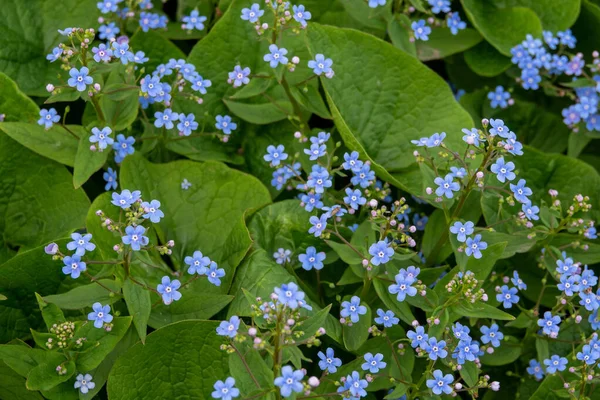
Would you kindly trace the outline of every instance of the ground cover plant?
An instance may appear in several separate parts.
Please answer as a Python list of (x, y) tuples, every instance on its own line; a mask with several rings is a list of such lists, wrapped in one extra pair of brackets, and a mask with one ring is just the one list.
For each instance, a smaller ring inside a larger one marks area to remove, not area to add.
[(0, 15), (0, 400), (50, 399), (409, 399), (600, 399), (599, 245), (595, 226), (600, 208), (600, 114), (598, 106), (600, 87), (600, 1), (590, 0), (5, 0)]

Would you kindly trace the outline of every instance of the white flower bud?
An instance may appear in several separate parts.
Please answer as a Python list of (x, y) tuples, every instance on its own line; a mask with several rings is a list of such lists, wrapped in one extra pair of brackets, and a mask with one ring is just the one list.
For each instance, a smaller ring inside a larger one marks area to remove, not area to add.
[(320, 382), (318, 378), (314, 376), (310, 377), (308, 380), (309, 387), (310, 386), (314, 388), (318, 387), (320, 384)]
[(47, 83), (46, 89), (49, 93), (53, 92), (55, 88), (54, 85), (49, 83), (48, 85)]

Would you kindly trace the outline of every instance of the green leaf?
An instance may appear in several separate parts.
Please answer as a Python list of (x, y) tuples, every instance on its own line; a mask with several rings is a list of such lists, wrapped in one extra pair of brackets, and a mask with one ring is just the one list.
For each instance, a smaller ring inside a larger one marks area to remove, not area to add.
[(419, 59), (423, 61), (430, 61), (445, 58), (451, 55), (468, 50), (482, 41), (482, 37), (476, 30), (468, 28), (460, 31), (454, 36), (449, 28), (440, 27), (433, 29), (427, 41), (417, 41), (417, 54)]
[(575, 22), (579, 14), (581, 5), (581, 0), (564, 0), (559, 3), (552, 0), (511, 0), (507, 3), (513, 6), (521, 6), (530, 8), (537, 14), (540, 19), (544, 29), (554, 32), (565, 30), (571, 27)]
[(470, 21), (488, 42), (504, 55), (510, 56), (510, 49), (524, 40), (526, 35), (530, 34), (536, 37), (541, 37), (542, 33), (542, 25), (540, 20), (534, 11), (528, 8), (522, 7), (513, 7), (499, 8), (496, 3), (491, 1), (469, 0), (460, 0)]
[(51, 63), (45, 58), (58, 43), (68, 39), (58, 33), (58, 29), (69, 27), (99, 28), (97, 20), (100, 14), (95, 0), (25, 0), (5, 3), (0, 11), (0, 20), (4, 21), (0, 28), (0, 70), (12, 78), (26, 94), (34, 96), (48, 96), (45, 86), (48, 82), (57, 83), (57, 74), (61, 73), (65, 81), (68, 74), (60, 69), (60, 62)]
[[(220, 288), (210, 284), (207, 280), (198, 281), (193, 287), (203, 293), (226, 293), (232, 281), (236, 266), (239, 264), (250, 247), (251, 240), (244, 221), (246, 213), (270, 203), (270, 195), (264, 186), (255, 178), (216, 162), (199, 163), (188, 161), (177, 161), (166, 164), (153, 164), (134, 154), (125, 158), (121, 168), (121, 187), (133, 190), (141, 190), (143, 198), (160, 200), (165, 217), (158, 223), (154, 225), (161, 242), (165, 243), (169, 240), (174, 240), (177, 245), (174, 249), (172, 257), (177, 266), (181, 265), (185, 256), (191, 255), (195, 250), (200, 250), (226, 271)], [(187, 179), (192, 185), (187, 191), (181, 188), (182, 179)]]
[(75, 160), (80, 137), (88, 136), (81, 126), (69, 125), (66, 128), (61, 125), (55, 125), (48, 130), (36, 123), (13, 122), (0, 124), (0, 129), (13, 139), (29, 149), (45, 157), (71, 167), (75, 166)]
[(38, 365), (47, 361), (49, 357), (53, 357), (53, 359), (58, 360), (57, 365), (64, 361), (64, 356), (56, 353), (40, 349), (33, 349), (23, 342), (17, 342), (21, 344), (14, 344), (0, 345), (0, 359), (14, 371), (22, 377), (27, 377), (30, 371)]
[(297, 342), (300, 342), (310, 337), (315, 335), (319, 329), (325, 326), (325, 322), (331, 308), (331, 304), (317, 312), (314, 313), (308, 318), (299, 326), (299, 330), (303, 331), (305, 333), (294, 340)]
[(106, 356), (111, 352), (126, 333), (132, 321), (132, 317), (114, 317), (112, 323), (112, 329), (108, 332), (104, 329), (95, 328), (91, 322), (87, 322), (80, 328), (76, 331), (75, 338), (86, 338), (85, 344), (76, 360), (77, 370), (83, 372), (87, 372), (92, 370), (99, 366)]
[(330, 240), (326, 240), (326, 242), (338, 255), (344, 262), (350, 265), (361, 264), (362, 258), (356, 253), (346, 244), (338, 243)]
[[(369, 330), (372, 320), (372, 315), (370, 306), (362, 301), (361, 304), (367, 308), (367, 313), (359, 316), (359, 321), (349, 326), (346, 324), (342, 325), (343, 337), (344, 344), (347, 350), (352, 351), (358, 350), (365, 342), (369, 336)], [(350, 300), (349, 296), (346, 300)]]
[(324, 119), (333, 119), (317, 87), (312, 85), (307, 85), (301, 88), (297, 87), (291, 87), (290, 91), (295, 100), (308, 111), (315, 114)]
[(61, 309), (57, 305), (53, 304), (46, 303), (43, 298), (39, 294), (35, 293), (36, 299), (38, 303), (44, 321), (48, 330), (55, 324), (66, 321), (64, 315)]
[[(120, 100), (115, 100), (106, 95), (100, 96), (99, 103), (101, 109), (104, 115), (105, 123), (111, 126), (113, 133), (128, 128), (136, 119), (138, 115), (139, 104), (138, 91), (124, 91)], [(110, 73), (105, 83), (107, 87), (114, 84), (124, 82), (123, 74), (124, 66), (121, 66)], [(89, 103), (85, 111), (92, 110), (91, 103)], [(95, 120), (100, 118), (94, 115)]]
[(479, 371), (475, 363), (468, 362), (463, 364), (460, 371), (460, 375), (464, 380), (466, 384), (470, 387), (475, 386), (478, 380)]
[(132, 317), (137, 332), (142, 342), (145, 343), (145, 341), (147, 330), (147, 325), (151, 310), (151, 305), (150, 292), (144, 288), (132, 282), (131, 280), (127, 279), (123, 285), (123, 294), (129, 313)]
[(107, 192), (102, 194), (95, 199), (88, 211), (85, 224), (87, 231), (93, 235), (93, 242), (97, 245), (97, 250), (102, 256), (104, 260), (114, 259), (115, 252), (112, 246), (122, 243), (119, 232), (109, 231), (102, 225), (100, 216), (96, 215), (97, 211), (101, 210), (105, 217), (115, 221), (119, 220), (120, 209), (114, 206), (111, 202), (111, 193)]
[(470, 117), (456, 102), (446, 82), (413, 57), (372, 36), (355, 31), (313, 24), (308, 32), (308, 46), (312, 55), (326, 51), (328, 56), (335, 60), (336, 76), (332, 79), (321, 78), (336, 125), (346, 145), (352, 150), (358, 151), (362, 158), (372, 161), (372, 166), (379, 177), (414, 193), (421, 193), (421, 179), (412, 154), (415, 148), (409, 141), (436, 132), (447, 131), (446, 143), (451, 147), (462, 147), (460, 129), (473, 125)]
[[(260, 388), (268, 388), (272, 386), (274, 378), (273, 371), (268, 366), (258, 351), (247, 345), (243, 344), (239, 344), (241, 357), (239, 353), (234, 353), (229, 355), (228, 365), (231, 375), (236, 381), (236, 385), (244, 395), (252, 393), (256, 391)], [(271, 395), (264, 400), (274, 398), (274, 395)], [(243, 362), (241, 356), (245, 358)]]
[(429, 260), (432, 251), (440, 240), (445, 240), (445, 243), (439, 251), (436, 260), (431, 260), (431, 263), (441, 262), (447, 258), (452, 252), (452, 247), (447, 239), (443, 239), (449, 235), (444, 212), (439, 209), (432, 213), (425, 227), (421, 250), (425, 258)]
[(83, 134), (80, 139), (74, 164), (73, 181), (74, 188), (79, 188), (97, 171), (101, 169), (106, 162), (111, 148), (104, 149), (103, 151), (96, 150), (96, 151), (89, 150), (92, 143), (90, 143), (88, 134)]
[(275, 100), (274, 103), (261, 103), (257, 104), (251, 103), (246, 103), (228, 100), (223, 100), (231, 112), (241, 119), (254, 124), (270, 124), (287, 118), (294, 113), (290, 102), (285, 100)]
[(391, 310), (403, 321), (408, 324), (410, 324), (415, 320), (415, 316), (413, 315), (411, 310), (407, 303), (398, 301), (395, 296), (388, 292), (388, 288), (391, 283), (376, 278), (373, 281), (373, 285), (376, 290), (377, 294), (383, 303)]
[(39, 107), (28, 97), (24, 93), (20, 91), (16, 83), (3, 73), (0, 71), (0, 109), (4, 115), (4, 122), (15, 122), (17, 121), (34, 123), (39, 119)]
[(130, 348), (125, 354), (118, 359), (110, 373), (107, 386), (109, 399), (135, 400), (146, 397), (149, 392), (158, 398), (210, 398), (214, 382), (228, 375), (228, 355), (219, 349), (222, 339), (214, 333), (219, 322), (190, 320), (169, 325), (148, 335), (145, 345), (139, 343)]
[(573, 28), (573, 34), (578, 38), (577, 49), (583, 53), (586, 59), (592, 55), (592, 52), (599, 48), (600, 43), (598, 39), (600, 32), (600, 4), (587, 0), (581, 0), (581, 10), (578, 18)]
[(116, 296), (103, 287), (105, 287), (115, 292), (119, 291), (121, 287), (120, 283), (114, 280), (105, 279), (101, 279), (96, 283), (92, 283), (76, 287), (69, 291), (61, 294), (45, 296), (44, 301), (54, 304), (65, 310), (75, 310), (91, 306), (94, 302), (99, 302), (104, 305), (113, 303), (119, 300), (120, 296)]
[(24, 378), (20, 376), (4, 363), (5, 362), (0, 361), (0, 398), (15, 400), (42, 400), (43, 398), (38, 392), (30, 391), (26, 388), (25, 383), (26, 382)]
[(72, 102), (78, 100), (82, 94), (74, 88), (67, 87), (54, 90), (59, 92), (51, 95), (43, 104), (50, 104), (58, 102)]
[(464, 58), (466, 63), (473, 71), (479, 75), (487, 77), (494, 77), (504, 72), (511, 67), (512, 63), (510, 58), (503, 55), (488, 42), (484, 41), (464, 52)]
[(522, 350), (522, 344), (517, 338), (510, 336), (505, 336), (505, 339), (501, 343), (501, 347), (496, 349), (491, 354), (487, 353), (480, 357), (482, 363), (486, 365), (495, 366), (500, 366), (510, 364), (516, 361), (520, 357)]
[(29, 390), (50, 390), (59, 384), (68, 380), (72, 377), (75, 372), (75, 363), (72, 361), (68, 361), (70, 362), (63, 364), (67, 371), (65, 375), (59, 375), (56, 371), (57, 363), (44, 363), (40, 364), (31, 370), (27, 377), (26, 386)]
[(150, 326), (156, 329), (171, 323), (189, 319), (208, 319), (223, 309), (233, 300), (233, 296), (221, 294), (212, 294), (202, 293), (201, 284), (193, 282), (184, 293), (182, 299), (168, 306), (161, 303), (153, 308), (148, 323)]
[(458, 314), (462, 316), (476, 318), (484, 318), (496, 320), (506, 320), (510, 321), (516, 319), (513, 316), (492, 306), (479, 301), (474, 304), (470, 303), (458, 304), (452, 307), (454, 311)]
[(415, 42), (410, 40), (412, 29), (410, 28), (411, 20), (405, 15), (401, 14), (397, 14), (389, 21), (387, 31), (388, 29), (388, 34), (393, 45), (399, 49), (404, 51), (413, 57), (417, 57), (417, 50)]

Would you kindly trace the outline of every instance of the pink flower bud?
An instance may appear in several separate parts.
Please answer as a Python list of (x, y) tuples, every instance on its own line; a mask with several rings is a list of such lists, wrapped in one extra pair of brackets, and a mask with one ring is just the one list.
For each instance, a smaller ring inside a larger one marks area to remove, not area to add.
[(476, 174), (476, 176), (478, 179), (482, 179), (484, 177), (484, 173), (482, 171), (478, 171)]
[(375, 199), (371, 199), (369, 202), (369, 206), (373, 208), (376, 208), (378, 204), (378, 201)]
[(367, 259), (363, 259), (362, 261), (362, 265), (365, 267), (369, 265), (369, 260)]
[(49, 93), (50, 92), (54, 91), (55, 88), (54, 85), (50, 84), (47, 84), (46, 89)]
[(500, 387), (500, 383), (497, 381), (493, 381), (492, 383), (491, 381), (490, 388), (494, 391), (499, 391)]
[(431, 195), (433, 193), (433, 189), (431, 187), (427, 187), (425, 191), (427, 193), (425, 194)]
[(318, 387), (320, 384), (320, 382), (318, 378), (314, 376), (310, 377), (308, 380), (309, 387), (310, 386), (314, 388)]
[(461, 390), (463, 386), (461, 383), (456, 383), (454, 386), (455, 390)]
[(299, 57), (295, 56), (292, 59), (292, 63), (297, 65), (297, 63), (298, 65), (300, 61)]

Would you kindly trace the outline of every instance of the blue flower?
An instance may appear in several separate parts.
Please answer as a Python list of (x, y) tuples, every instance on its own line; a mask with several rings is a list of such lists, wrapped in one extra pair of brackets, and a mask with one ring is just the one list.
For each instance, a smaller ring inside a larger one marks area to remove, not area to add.
[[(427, 138), (425, 145), (426, 147), (431, 148), (440, 146), (443, 142), (446, 136), (446, 132), (441, 132), (443, 133), (434, 133), (431, 137)], [(415, 141), (411, 141), (416, 145)]]
[(374, 318), (375, 323), (380, 324), (387, 328), (394, 326), (392, 325), (397, 325), (399, 322), (399, 318), (395, 316), (394, 312), (390, 310), (385, 311), (381, 309), (377, 309), (376, 313), (377, 311), (378, 317)]
[(310, 188), (314, 188), (316, 193), (323, 193), (325, 189), (331, 187), (332, 183), (328, 170), (324, 167), (318, 164), (312, 166), (312, 170), (310, 175), (308, 177), (306, 184), (306, 186)]
[(358, 211), (360, 205), (361, 206), (366, 204), (366, 198), (362, 196), (362, 192), (358, 189), (346, 188), (345, 192), (347, 196), (343, 198), (345, 204), (351, 205), (349, 206)]
[(310, 156), (309, 159), (312, 161), (314, 161), (321, 157), (325, 156), (327, 153), (327, 149), (325, 144), (320, 144), (316, 143), (311, 145), (310, 149), (304, 149), (304, 153)]
[(302, 27), (306, 27), (307, 26), (307, 22), (306, 21), (311, 19), (311, 13), (308, 11), (306, 11), (304, 6), (303, 5), (295, 6), (295, 5), (292, 7), (293, 11), (293, 15), (294, 20), (298, 22)]
[(112, 43), (113, 53), (114, 56), (121, 61), (122, 64), (125, 65), (133, 61), (134, 56), (132, 52), (128, 50), (129, 48), (128, 43), (119, 43), (115, 41)]
[(593, 226), (586, 228), (583, 234), (584, 237), (588, 239), (597, 239), (597, 232), (595, 227)]
[(302, 392), (304, 387), (301, 381), (304, 377), (305, 373), (301, 370), (294, 371), (291, 366), (284, 366), (281, 370), (281, 376), (275, 378), (274, 383), (276, 386), (280, 388), (280, 392), (281, 396), (285, 397), (289, 397), (293, 392), (298, 393)]
[(154, 115), (156, 119), (154, 123), (154, 127), (160, 128), (164, 126), (167, 129), (172, 129), (174, 126), (174, 121), (177, 121), (179, 118), (179, 114), (174, 112), (170, 108), (166, 108), (163, 112), (157, 111)]
[(81, 272), (86, 271), (86, 263), (80, 260), (80, 256), (75, 254), (76, 255), (68, 256), (64, 257), (63, 261), (64, 265), (62, 268), (62, 272), (66, 275), (71, 275), (71, 278), (76, 279), (80, 276)]
[(479, 233), (473, 238), (467, 238), (466, 242), (465, 253), (468, 257), (472, 255), (475, 259), (480, 259), (482, 256), (481, 250), (485, 250), (488, 246), (486, 242), (482, 241), (482, 237)]
[(527, 69), (522, 71), (521, 77), (522, 81), (522, 87), (525, 89), (537, 90), (539, 87), (539, 82), (541, 81), (541, 77), (537, 69)]
[(247, 67), (243, 68), (239, 65), (236, 65), (233, 71), (229, 72), (229, 80), (233, 82), (233, 87), (239, 87), (243, 85), (248, 84), (250, 80), (249, 76), (251, 72), (251, 69)]
[(453, 182), (453, 178), (454, 178), (452, 174), (447, 174), (444, 178), (438, 177), (434, 178), (434, 183), (439, 186), (435, 189), (436, 196), (444, 196), (448, 198), (453, 198), (454, 196), (453, 192), (460, 190), (460, 184), (456, 182)]
[(370, 261), (372, 264), (377, 266), (389, 262), (391, 258), (394, 254), (394, 249), (390, 247), (386, 241), (379, 241), (379, 242), (372, 244), (369, 249), (369, 253), (372, 257)]
[(429, 355), (430, 360), (437, 360), (438, 358), (442, 359), (446, 357), (448, 354), (447, 350), (445, 350), (446, 342), (442, 340), (438, 342), (436, 338), (430, 337), (428, 342), (424, 343), (423, 348)]
[(324, 74), (328, 77), (333, 72), (332, 68), (333, 61), (329, 58), (325, 58), (324, 54), (316, 54), (315, 59), (308, 62), (308, 67), (312, 69), (315, 74), (320, 76), (320, 75)]
[(432, 7), (431, 11), (435, 14), (437, 14), (441, 12), (445, 13), (449, 13), (451, 10), (450, 5), (450, 1), (448, 0), (428, 0), (429, 5)]
[(289, 154), (285, 153), (285, 149), (283, 145), (279, 145), (276, 147), (270, 144), (267, 148), (267, 153), (263, 157), (265, 161), (270, 162), (274, 166), (280, 165), (281, 161), (286, 160)]
[(457, 221), (450, 227), (449, 231), (457, 236), (457, 241), (464, 243), (467, 239), (467, 235), (471, 235), (474, 231), (474, 223), (470, 221), (464, 223)]
[(565, 357), (561, 357), (557, 355), (552, 355), (550, 359), (547, 359), (542, 362), (546, 365), (546, 372), (550, 374), (554, 374), (558, 371), (563, 371), (565, 370), (568, 363), (568, 361)]
[(598, 278), (594, 275), (594, 271), (589, 269), (587, 269), (587, 264), (581, 274), (581, 275), (579, 283), (580, 287), (580, 290), (585, 290), (590, 288), (596, 285), (598, 281)]
[(541, 40), (532, 36), (531, 34), (527, 34), (525, 39), (522, 43), (523, 48), (525, 48), (531, 55), (535, 55), (537, 53), (538, 49), (542, 47), (543, 45)]
[(489, 327), (484, 325), (480, 329), (482, 335), (481, 340), (484, 345), (490, 343), (494, 347), (500, 347), (500, 342), (504, 337), (503, 333), (499, 332), (499, 328), (497, 324), (493, 324)]
[(78, 233), (72, 233), (71, 237), (74, 241), (67, 243), (67, 249), (71, 251), (75, 250), (75, 254), (80, 257), (84, 255), (86, 251), (92, 251), (96, 249), (96, 245), (90, 242), (92, 238), (92, 234), (88, 233), (89, 234), (82, 235)]
[(368, 4), (370, 8), (375, 8), (379, 6), (383, 6), (386, 4), (386, 0), (369, 0)]
[(331, 207), (322, 207), (321, 210), (326, 211), (325, 215), (326, 215), (328, 219), (334, 216), (338, 218), (340, 218), (344, 216), (348, 211), (346, 209), (339, 205), (335, 205)]
[(150, 202), (142, 202), (141, 206), (146, 214), (143, 214), (143, 218), (148, 219), (153, 223), (159, 223), (160, 219), (164, 217), (164, 213), (160, 209), (161, 203), (157, 200), (153, 200)]
[(414, 348), (420, 347), (424, 347), (427, 342), (429, 338), (429, 336), (425, 333), (424, 328), (423, 326), (416, 326), (415, 331), (409, 330), (407, 333), (407, 337), (412, 341), (410, 345)]
[(198, 75), (197, 75), (193, 81), (191, 86), (192, 90), (196, 91), (202, 94), (206, 94), (207, 92), (206, 88), (211, 87), (213, 83), (209, 80), (205, 80), (202, 76)]
[(90, 73), (88, 68), (84, 66), (79, 71), (75, 68), (71, 68), (69, 72), (70, 77), (67, 82), (70, 87), (74, 87), (80, 92), (86, 91), (87, 85), (93, 84), (93, 78), (87, 75)]
[(302, 268), (306, 270), (310, 270), (314, 268), (314, 269), (318, 270), (322, 269), (324, 265), (323, 262), (326, 258), (325, 252), (317, 252), (316, 248), (312, 246), (307, 248), (305, 253), (298, 256), (299, 261), (302, 263)]
[(146, 246), (149, 242), (149, 238), (143, 234), (146, 232), (146, 228), (140, 225), (134, 227), (132, 226), (127, 226), (125, 229), (125, 236), (122, 236), (122, 242), (126, 245), (130, 245), (133, 251), (138, 251), (141, 249), (141, 246)]
[(308, 232), (312, 234), (316, 237), (317, 237), (321, 236), (322, 232), (327, 228), (327, 218), (328, 220), (327, 214), (324, 214), (320, 216), (322, 217), (311, 216), (309, 219), (310, 224), (312, 225)]
[(414, 35), (416, 39), (426, 41), (429, 39), (428, 36), (431, 32), (431, 27), (427, 26), (425, 20), (420, 20), (418, 21), (412, 22), (411, 27), (413, 31)]
[(82, 375), (84, 374), (78, 374), (76, 378), (76, 382), (74, 383), (74, 387), (75, 389), (79, 389), (81, 393), (86, 394), (90, 389), (94, 389), (95, 387), (95, 383), (91, 381), (93, 379), (92, 375), (88, 374)]
[(598, 110), (597, 105), (598, 107), (598, 101), (596, 97), (581, 96), (579, 99), (579, 113), (582, 119), (587, 119), (591, 114), (595, 114)]
[(182, 296), (178, 290), (181, 286), (180, 280), (174, 279), (172, 282), (168, 276), (163, 276), (160, 284), (157, 285), (157, 291), (161, 296), (164, 304), (167, 305), (171, 304), (174, 301), (178, 301)]
[(198, 122), (196, 122), (194, 114), (190, 113), (186, 116), (185, 114), (181, 113), (179, 116), (179, 122), (176, 127), (183, 136), (187, 136), (191, 135), (192, 131), (196, 130), (198, 127)]
[(543, 378), (544, 374), (541, 365), (537, 360), (533, 359), (529, 361), (529, 367), (526, 368), (527, 373), (534, 376), (536, 380), (540, 380)]
[(182, 19), (183, 24), (182, 28), (188, 30), (196, 29), (198, 30), (202, 30), (205, 28), (204, 23), (207, 19), (207, 17), (199, 15), (198, 10), (193, 10), (189, 16), (184, 16)]
[(341, 307), (340, 315), (345, 318), (349, 317), (352, 323), (357, 323), (359, 320), (359, 315), (365, 315), (367, 312), (367, 307), (360, 305), (361, 299), (357, 296), (353, 296), (350, 301), (346, 301), (342, 302)]
[(238, 397), (240, 393), (239, 389), (234, 387), (235, 383), (235, 379), (233, 377), (229, 377), (224, 381), (218, 380), (214, 385), (214, 390), (211, 394), (211, 397), (215, 399), (227, 400), (231, 400), (234, 398)]
[(284, 48), (279, 48), (274, 44), (270, 44), (269, 49), (270, 53), (263, 56), (264, 61), (269, 62), (271, 68), (276, 68), (280, 63), (284, 65), (288, 63), (288, 59), (285, 55), (289, 52)]
[(467, 361), (475, 361), (476, 358), (479, 352), (479, 347), (478, 343), (470, 338), (467, 338), (460, 340), (455, 349), (451, 357), (456, 359), (458, 364), (462, 365)]
[(306, 211), (311, 212), (314, 208), (319, 209), (323, 206), (323, 202), (321, 200), (321, 196), (318, 194), (313, 193), (310, 193), (306, 194), (302, 194), (301, 199), (302, 202)]
[(257, 22), (260, 17), (264, 14), (264, 10), (261, 10), (259, 4), (255, 3), (249, 8), (243, 8), (242, 11), (241, 19), (253, 23)]
[(522, 204), (522, 211), (527, 219), (530, 220), (539, 220), (539, 216), (537, 215), (540, 211), (539, 207), (535, 206), (530, 203), (526, 204)]
[(109, 62), (113, 54), (111, 49), (106, 47), (106, 45), (102, 43), (97, 47), (93, 47), (91, 52), (95, 53), (93, 57), (95, 61), (99, 63), (102, 62)]
[(460, 341), (462, 340), (471, 339), (470, 335), (470, 329), (466, 326), (465, 326), (458, 322), (457, 322), (452, 326), (452, 330), (455, 338), (456, 338)]
[(133, 154), (135, 150), (133, 146), (135, 142), (135, 138), (131, 136), (126, 138), (123, 134), (119, 134), (116, 139), (118, 140), (113, 143), (113, 148), (116, 152), (115, 159), (117, 163), (121, 162), (127, 155)]
[(600, 304), (597, 299), (596, 295), (592, 292), (586, 293), (588, 292), (579, 291), (579, 295), (581, 299), (579, 303), (579, 304), (583, 306), (589, 311), (593, 311), (597, 310), (600, 306)]
[(149, 58), (144, 55), (146, 54), (142, 51), (137, 51), (133, 56), (132, 61), (137, 64), (143, 64), (149, 61)]
[(140, 199), (141, 193), (140, 191), (135, 191), (131, 192), (125, 188), (120, 194), (116, 192), (112, 193), (112, 199), (111, 203), (114, 205), (123, 209), (126, 209), (130, 207), (137, 201)]
[(387, 363), (383, 361), (384, 356), (380, 352), (374, 355), (369, 352), (364, 355), (364, 362), (361, 367), (364, 371), (368, 371), (373, 374), (378, 373), (380, 369), (384, 369), (386, 367)]
[(116, 12), (118, 9), (118, 4), (123, 0), (102, 0), (97, 3), (97, 8), (104, 14), (111, 12)]
[(225, 270), (222, 268), (218, 268), (217, 262), (211, 261), (210, 266), (206, 274), (210, 283), (216, 286), (220, 286), (222, 281), (219, 279), (225, 276)]
[(357, 151), (353, 151), (351, 154), (347, 153), (344, 154), (344, 158), (345, 162), (341, 165), (345, 170), (349, 170), (355, 173), (360, 171), (363, 165), (363, 163), (359, 158), (359, 154)]
[(543, 319), (538, 319), (537, 323), (542, 329), (543, 333), (552, 337), (557, 337), (559, 330), (559, 326), (558, 326), (561, 322), (561, 318), (558, 316), (553, 316), (550, 311), (545, 311)]
[(558, 289), (562, 291), (568, 296), (573, 296), (575, 292), (580, 291), (578, 282), (580, 278), (579, 274), (570, 276), (566, 274), (560, 275), (560, 282), (557, 286)]
[(530, 204), (530, 200), (527, 198), (533, 193), (531, 189), (525, 186), (527, 182), (523, 179), (520, 179), (516, 185), (510, 183), (510, 188), (514, 195), (515, 199), (523, 204)]
[(367, 393), (365, 389), (368, 385), (368, 381), (365, 379), (361, 379), (359, 374), (357, 371), (353, 371), (350, 375), (347, 375), (344, 384), (337, 389), (338, 392), (347, 392), (349, 391), (351, 395), (351, 399), (357, 399), (361, 397), (366, 397)]
[(461, 179), (465, 178), (467, 176), (467, 172), (464, 167), (457, 168), (459, 167), (450, 167), (453, 177)]
[(500, 292), (496, 296), (497, 301), (503, 303), (503, 308), (512, 308), (512, 305), (518, 303), (519, 299), (518, 292), (517, 288), (510, 288), (506, 285), (504, 285), (500, 288)]
[(452, 387), (450, 386), (453, 382), (453, 377), (451, 374), (447, 374), (444, 376), (441, 370), (437, 369), (438, 370), (433, 371), (433, 379), (428, 379), (426, 382), (426, 386), (431, 389), (434, 394), (439, 395), (443, 393), (448, 394), (452, 393)]
[(295, 283), (291, 282), (278, 287), (274, 288), (274, 292), (277, 296), (277, 300), (279, 303), (292, 309), (296, 309), (299, 307), (303, 307), (309, 309), (311, 307), (307, 305), (305, 299), (304, 301), (305, 296), (304, 292), (298, 290), (298, 287)]
[(90, 136), (89, 141), (92, 143), (98, 143), (98, 147), (101, 151), (107, 148), (109, 145), (112, 146), (114, 142), (113, 138), (110, 137), (112, 131), (109, 127), (105, 127), (101, 130), (96, 127), (92, 127), (92, 136)]
[(517, 290), (527, 290), (527, 286), (519, 276), (518, 272), (517, 271), (513, 271), (513, 278), (511, 278), (511, 282), (519, 289)]
[(547, 44), (550, 49), (555, 50), (557, 47), (559, 43), (559, 39), (553, 35), (554, 34), (550, 31), (543, 31), (543, 38), (545, 43)]
[(479, 146), (481, 141), (482, 142), (486, 140), (480, 136), (478, 129), (474, 128), (468, 129), (465, 128), (461, 130), (465, 134), (462, 138), (463, 141), (470, 145)]
[(574, 105), (572, 105), (567, 108), (563, 109), (561, 113), (563, 117), (563, 122), (567, 125), (573, 126), (578, 124), (581, 121), (580, 108), (578, 104)]
[(370, 165), (364, 162), (361, 167), (358, 171), (351, 171), (355, 174), (351, 179), (351, 183), (355, 186), (359, 186), (365, 188), (369, 187), (375, 179), (375, 173), (370, 169)]
[(117, 189), (117, 172), (111, 168), (109, 166), (108, 169), (103, 175), (103, 179), (106, 181), (105, 189), (106, 191), (113, 190)]
[(273, 254), (273, 258), (274, 258), (277, 264), (285, 264), (283, 263), (288, 262), (291, 260), (289, 256), (291, 255), (291, 250), (288, 250), (283, 248), (279, 248), (278, 251)]
[(93, 312), (88, 313), (88, 321), (94, 321), (94, 328), (102, 328), (105, 323), (109, 323), (113, 320), (113, 316), (110, 313), (111, 310), (109, 305), (102, 306), (102, 303), (97, 302), (92, 305)]
[(577, 353), (576, 358), (577, 356), (577, 359), (584, 362), (588, 365), (592, 365), (596, 363), (596, 362), (600, 357), (600, 352), (594, 350), (591, 346), (586, 344), (587, 345), (584, 345), (581, 351)]
[(333, 348), (326, 348), (326, 353), (319, 351), (317, 356), (321, 359), (318, 363), (320, 370), (326, 370), (330, 373), (335, 373), (338, 367), (342, 366), (342, 361), (338, 358), (335, 357)]
[(516, 139), (516, 135), (512, 132), (510, 132), (510, 137), (505, 141), (507, 142), (499, 142), (499, 144), (503, 146), (505, 150), (509, 152), (510, 154), (519, 156), (524, 154), (522, 153), (523, 145), (519, 142)]
[(63, 53), (63, 49), (59, 47), (55, 47), (52, 51), (52, 53), (48, 54), (46, 57), (47, 60), (51, 62), (57, 61)]
[(166, 28), (168, 20), (167, 20), (166, 16), (164, 16), (154, 13), (141, 12), (139, 16), (140, 16), (139, 25), (143, 32), (147, 32), (151, 29)]
[(236, 130), (237, 126), (236, 122), (232, 122), (232, 120), (230, 116), (226, 115), (225, 116), (217, 115), (216, 118), (216, 122), (215, 127), (222, 132), (227, 135), (231, 134), (232, 131)]
[(152, 97), (156, 97), (162, 89), (162, 85), (160, 81), (160, 76), (154, 76), (146, 75), (141, 82), (141, 92), (146, 93)]
[(187, 271), (190, 274), (196, 274), (202, 275), (206, 274), (208, 265), (210, 265), (211, 261), (208, 257), (204, 256), (201, 251), (195, 251), (192, 256), (185, 256), (184, 261), (189, 267)]
[(415, 283), (415, 279), (409, 277), (402, 273), (398, 273), (395, 277), (395, 284), (390, 285), (388, 288), (389, 293), (393, 294), (397, 294), (397, 301), (404, 301), (407, 295), (410, 297), (414, 297), (417, 293), (417, 289), (411, 285)]
[(512, 162), (505, 163), (504, 158), (500, 157), (490, 168), (493, 173), (496, 174), (496, 178), (503, 183), (507, 180), (510, 181), (516, 178), (516, 174), (512, 171), (515, 169), (515, 164)]
[(449, 14), (449, 16), (447, 20), (447, 26), (450, 30), (452, 34), (453, 35), (457, 35), (460, 30), (466, 29), (466, 24), (465, 22), (461, 20), (460, 15), (456, 12)]
[(225, 336), (230, 338), (234, 338), (237, 335), (240, 324), (240, 318), (237, 316), (232, 316), (229, 321), (222, 321), (216, 329), (216, 333), (220, 336)]
[(576, 44), (576, 38), (572, 35), (572, 31), (569, 29), (566, 30), (561, 32), (557, 32), (557, 36), (560, 40), (560, 44), (564, 45), (572, 49), (575, 48)]
[(37, 122), (39, 125), (44, 126), (46, 130), (51, 128), (54, 123), (58, 123), (60, 120), (60, 115), (58, 115), (56, 109), (50, 108), (49, 110), (41, 109), (39, 114), (40, 118)]
[(510, 93), (503, 88), (503, 86), (497, 86), (495, 91), (489, 92), (487, 96), (491, 103), (491, 107), (494, 109), (499, 107), (503, 109), (508, 107), (508, 102), (510, 99)]
[(116, 35), (120, 33), (120, 29), (116, 26), (114, 22), (105, 25), (101, 25), (99, 28), (99, 39), (104, 40), (110, 40), (115, 39)]

